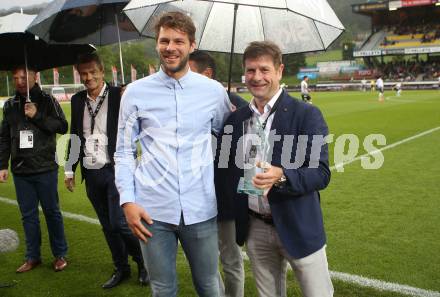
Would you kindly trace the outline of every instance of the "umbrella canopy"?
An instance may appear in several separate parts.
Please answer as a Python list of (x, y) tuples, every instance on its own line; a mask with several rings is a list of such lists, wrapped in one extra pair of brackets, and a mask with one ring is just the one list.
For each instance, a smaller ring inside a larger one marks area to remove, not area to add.
[[(253, 41), (271, 40), (279, 45), (283, 53), (286, 54), (324, 50), (334, 42), (345, 29), (326, 0), (220, 0), (216, 1), (194, 0), (175, 1), (163, 0), (132, 0), (123, 10), (141, 34), (148, 37), (156, 37), (153, 29), (154, 17), (165, 11), (181, 11), (187, 13), (193, 20), (197, 29), (196, 36), (197, 48), (203, 50), (230, 53), (232, 48), (234, 53), (243, 53), (247, 45)], [(235, 38), (231, 37), (235, 34)]]
[(37, 16), (27, 30), (49, 43), (92, 44), (101, 46), (118, 43), (122, 78), (122, 83), (125, 84), (123, 62), (122, 55), (121, 42), (140, 38), (140, 36), (131, 22), (122, 12), (123, 7), (127, 4), (128, 0), (54, 0)]
[(79, 54), (92, 52), (96, 49), (89, 45), (50, 45), (43, 41), (37, 38), (32, 34), (24, 32), (28, 26), (37, 15), (29, 15), (17, 13), (0, 18), (0, 70), (10, 70), (18, 65), (26, 65), (38, 71), (55, 67), (70, 65), (75, 63)]
[[(123, 7), (127, 4), (128, 0), (54, 0), (37, 16), (29, 26), (28, 31), (38, 36), (42, 39), (49, 43), (90, 44), (101, 46), (139, 38), (140, 37), (133, 25), (130, 21), (122, 12)], [(118, 40), (118, 30), (120, 35)]]

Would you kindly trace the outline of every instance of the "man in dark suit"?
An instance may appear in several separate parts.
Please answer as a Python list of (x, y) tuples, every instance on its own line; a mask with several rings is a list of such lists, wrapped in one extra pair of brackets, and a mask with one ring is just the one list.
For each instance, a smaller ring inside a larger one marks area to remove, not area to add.
[[(270, 42), (252, 42), (246, 49), (243, 56), (246, 84), (253, 97), (249, 108), (243, 108), (232, 114), (226, 122), (217, 153), (216, 160), (219, 173), (216, 177), (216, 187), (219, 210), (219, 215), (226, 214), (235, 216), (237, 231), (237, 243), (241, 245), (246, 242), (248, 252), (260, 297), (285, 296), (287, 261), (293, 267), (304, 297), (326, 297), (333, 296), (333, 288), (330, 278), (325, 250), (326, 241), (320, 204), (320, 196), (318, 191), (324, 189), (330, 181), (330, 172), (328, 162), (328, 148), (324, 138), (328, 133), (328, 128), (319, 109), (289, 96), (280, 86), (283, 68), (281, 51), (278, 46)], [(256, 165), (262, 168), (262, 172), (254, 175), (252, 183), (255, 188), (265, 191), (259, 195), (236, 194), (240, 178), (244, 176), (244, 161), (254, 145), (253, 141), (249, 144), (249, 130), (244, 131), (243, 125), (244, 121), (260, 123), (261, 135), (265, 135), (270, 142), (269, 159)]]
[[(244, 268), (241, 249), (236, 243), (235, 237), (236, 237), (234, 217), (228, 215), (224, 216), (218, 215), (217, 218), (220, 259), (224, 274), (224, 282), (219, 271), (218, 275), (219, 283), (220, 297), (244, 297)], [(214, 79), (216, 74), (216, 67), (215, 60), (206, 52), (198, 50), (190, 54), (189, 61), (191, 70), (199, 73), (209, 78)], [(248, 102), (236, 94), (231, 92), (229, 96), (232, 106), (233, 111), (245, 106), (248, 106)]]
[(149, 281), (141, 253), (139, 242), (127, 225), (125, 217), (119, 203), (119, 194), (114, 183), (114, 163), (113, 156), (115, 151), (117, 127), (120, 102), (120, 88), (110, 86), (104, 82), (104, 71), (102, 62), (96, 53), (80, 56), (76, 67), (87, 90), (79, 92), (72, 97), (71, 104), (71, 141), (69, 145), (69, 160), (66, 164), (65, 183), (68, 190), (73, 191), (75, 184), (74, 173), (79, 161), (81, 165), (81, 174), (86, 184), (87, 195), (95, 210), (103, 229), (106, 240), (111, 252), (115, 267), (115, 271), (109, 280), (101, 286), (105, 288), (111, 288), (116, 286), (122, 281), (130, 276), (130, 267), (128, 263), (128, 253), (138, 265), (139, 281), (141, 285), (146, 285)]

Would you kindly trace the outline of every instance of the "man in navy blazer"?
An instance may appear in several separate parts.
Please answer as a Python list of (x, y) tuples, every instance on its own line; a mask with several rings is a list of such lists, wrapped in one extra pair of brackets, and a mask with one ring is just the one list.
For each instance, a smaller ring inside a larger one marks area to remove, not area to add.
[[(71, 100), (71, 132), (72, 137), (69, 143), (69, 159), (65, 167), (65, 185), (69, 191), (73, 191), (75, 184), (74, 172), (79, 162), (80, 164), (82, 178), (85, 182), (87, 195), (95, 210), (100, 222), (113, 259), (115, 270), (110, 279), (101, 286), (105, 289), (115, 287), (130, 276), (130, 266), (128, 262), (128, 255), (131, 255), (138, 266), (139, 281), (142, 286), (149, 283), (148, 274), (142, 256), (139, 242), (129, 228), (122, 210), (119, 204), (120, 199), (115, 184), (115, 176), (113, 155), (115, 151), (118, 119), (121, 96), (121, 88), (109, 86), (104, 80), (104, 68), (101, 60), (95, 52), (81, 56), (76, 67), (87, 90), (76, 93)], [(75, 138), (80, 141), (75, 142)]]
[[(318, 108), (291, 97), (280, 86), (283, 68), (281, 51), (276, 44), (269, 42), (252, 42), (246, 49), (243, 57), (246, 85), (254, 97), (249, 105), (233, 113), (226, 122), (217, 150), (216, 161), (216, 186), (219, 214), (224, 217), (236, 218), (237, 244), (243, 245), (245, 242), (260, 297), (286, 296), (286, 275), (287, 261), (293, 267), (304, 297), (324, 297), (333, 296), (333, 288), (330, 278), (325, 250), (326, 240), (320, 203), (319, 191), (325, 188), (331, 180), (328, 159), (328, 148), (325, 140), (328, 130), (326, 123)], [(271, 144), (271, 157), (263, 172), (255, 175), (252, 181), (254, 187), (265, 190), (263, 195), (237, 194), (237, 188), (244, 171), (244, 157), (249, 149), (249, 143), (243, 135), (250, 131), (243, 131), (243, 122), (250, 119), (263, 123), (265, 133)]]

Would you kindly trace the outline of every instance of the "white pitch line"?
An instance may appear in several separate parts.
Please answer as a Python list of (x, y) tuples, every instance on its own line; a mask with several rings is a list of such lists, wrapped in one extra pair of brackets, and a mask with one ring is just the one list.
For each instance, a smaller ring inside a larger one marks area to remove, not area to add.
[(334, 165), (330, 167), (330, 170), (334, 170), (338, 168), (344, 167), (344, 166), (360, 160), (363, 158), (374, 155), (378, 153), (400, 145), (418, 138), (440, 130), (440, 126), (439, 126), (420, 133), (404, 139), (378, 149), (362, 155), (347, 161), (340, 163)]
[(360, 286), (374, 288), (383, 291), (387, 291), (394, 292), (416, 297), (440, 297), (440, 292), (429, 290), (422, 289), (400, 284), (393, 283), (387, 282), (380, 280), (367, 278), (361, 276), (344, 273), (331, 271), (330, 273), (332, 278), (341, 281), (359, 285)]
[[(382, 281), (383, 280), (374, 279), (356, 275), (334, 271), (330, 271), (331, 277), (334, 279), (353, 284), (378, 290), (394, 292), (416, 297), (440, 297), (440, 292), (422, 289), (401, 284)], [(394, 147), (434, 132), (440, 129), (440, 127), (436, 127), (407, 138), (366, 154), (357, 157), (351, 160), (333, 166), (329, 169), (334, 170), (338, 167), (350, 164), (363, 158)], [(81, 215), (63, 211), (62, 213), (64, 217), (72, 219), (97, 225), (101, 223), (96, 219)], [(17, 201), (6, 198), (0, 197), (0, 201), (9, 204), (17, 206), (18, 205)], [(243, 252), (245, 260), (248, 256)]]
[[(440, 292), (422, 289), (396, 283), (386, 282), (384, 281), (351, 274), (333, 271), (330, 271), (331, 277), (334, 279), (364, 287), (372, 288), (377, 290), (394, 292), (416, 297), (440, 297)], [(62, 211), (63, 215), (66, 218), (97, 225), (101, 223), (96, 219), (81, 215)], [(18, 203), (14, 200), (6, 198), (0, 197), (0, 201), (8, 204), (18, 206)], [(245, 260), (249, 260), (247, 255), (245, 251), (242, 251), (242, 255)], [(290, 265), (288, 269), (291, 269)]]
[[(72, 219), (83, 222), (86, 222), (91, 224), (100, 225), (100, 224), (99, 220), (93, 218), (78, 214), (62, 211), (62, 215), (67, 218)], [(0, 202), (2, 202), (13, 205), (18, 206), (18, 205), (17, 201), (10, 199), (2, 197), (0, 197)], [(40, 206), (39, 208), (40, 212), (42, 210)]]

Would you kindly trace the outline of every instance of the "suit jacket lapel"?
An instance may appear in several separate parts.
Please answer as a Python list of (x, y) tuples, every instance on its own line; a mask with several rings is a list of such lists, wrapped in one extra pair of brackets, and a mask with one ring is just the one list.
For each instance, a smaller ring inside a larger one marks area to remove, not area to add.
[(108, 152), (112, 160), (116, 145), (117, 132), (118, 126), (118, 121), (120, 102), (120, 88), (110, 87), (108, 98), (107, 125), (108, 148)]
[(282, 134), (283, 128), (286, 124), (286, 121), (288, 120), (292, 117), (292, 113), (293, 111), (294, 114), (295, 110), (292, 111), (293, 107), (293, 104), (289, 104), (292, 99), (288, 94), (287, 91), (283, 90), (278, 100), (281, 100), (275, 113), (273, 121), (271, 126), (271, 130), (276, 130), (278, 134)]
[(117, 96), (114, 96), (113, 88), (110, 88), (108, 96), (108, 102), (107, 121), (107, 136), (110, 137), (113, 135), (112, 131), (116, 131), (117, 121), (114, 120), (117, 119), (118, 114), (115, 114), (116, 109), (115, 106), (116, 105), (115, 98)]
[(238, 140), (242, 135), (243, 137), (243, 122), (248, 119), (252, 116), (252, 110), (247, 106), (238, 112), (236, 120), (234, 127), (234, 132), (236, 135), (236, 140)]
[(275, 129), (275, 135), (280, 135), (281, 139), (277, 141), (273, 142), (272, 164), (276, 166), (281, 167), (281, 158), (284, 139), (284, 135), (291, 133), (288, 131), (292, 117), (294, 117), (296, 112), (295, 107), (295, 101), (288, 95), (287, 91), (283, 90), (278, 100), (281, 100), (275, 113), (273, 121), (271, 127), (271, 131)]

